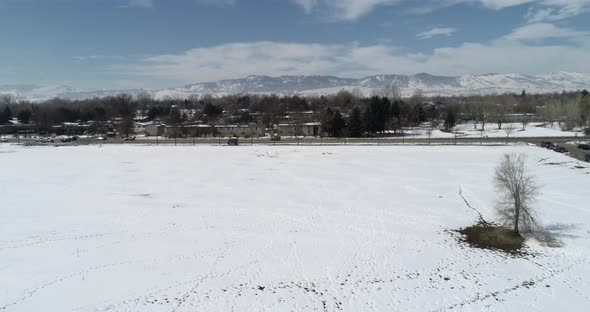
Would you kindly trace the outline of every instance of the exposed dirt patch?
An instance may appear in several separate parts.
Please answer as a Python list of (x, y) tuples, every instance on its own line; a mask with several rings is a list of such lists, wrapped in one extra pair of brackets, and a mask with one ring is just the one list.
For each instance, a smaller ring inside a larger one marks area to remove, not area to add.
[(521, 254), (524, 246), (525, 238), (519, 234), (512, 230), (504, 227), (492, 224), (480, 222), (476, 225), (461, 229), (457, 232), (463, 234), (464, 241), (477, 248), (487, 249), (503, 251), (512, 254)]

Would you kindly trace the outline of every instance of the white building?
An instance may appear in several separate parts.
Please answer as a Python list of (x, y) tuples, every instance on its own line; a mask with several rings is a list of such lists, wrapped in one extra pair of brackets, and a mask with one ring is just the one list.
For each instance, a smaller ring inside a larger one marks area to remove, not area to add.
[(228, 124), (220, 125), (214, 125), (215, 132), (214, 136), (215, 135), (225, 137), (259, 137), (265, 135), (265, 127), (260, 124), (251, 123), (253, 124), (241, 125), (226, 125)]
[(166, 127), (162, 124), (158, 123), (149, 123), (151, 124), (144, 125), (144, 129), (143, 133), (145, 133), (147, 137), (148, 136), (162, 136), (164, 133)]
[(278, 130), (277, 132), (279, 136), (311, 136), (315, 137), (320, 136), (321, 132), (321, 122), (309, 122), (305, 123), (297, 124), (298, 123), (280, 124), (278, 126)]

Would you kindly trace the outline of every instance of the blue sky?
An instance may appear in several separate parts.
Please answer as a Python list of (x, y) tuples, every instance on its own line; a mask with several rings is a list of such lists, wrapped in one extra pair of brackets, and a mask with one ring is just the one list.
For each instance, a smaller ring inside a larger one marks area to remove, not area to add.
[(80, 88), (159, 88), (184, 85), (190, 83), (242, 77), (255, 74), (272, 75), (320, 74), (353, 77), (385, 73), (411, 74), (422, 72), (445, 75), (482, 74), (490, 72), (532, 74), (560, 71), (590, 72), (590, 0), (0, 0), (0, 84), (17, 84), (28, 83), (46, 85), (64, 84)]

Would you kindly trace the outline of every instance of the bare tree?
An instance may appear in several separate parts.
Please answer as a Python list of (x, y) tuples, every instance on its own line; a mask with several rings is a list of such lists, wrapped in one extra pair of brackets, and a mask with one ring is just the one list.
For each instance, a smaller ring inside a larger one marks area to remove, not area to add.
[(288, 117), (292, 117), (290, 121), (291, 126), (293, 130), (293, 135), (294, 135), (298, 145), (302, 136), (304, 137), (305, 135), (303, 131), (303, 117), (302, 112), (298, 111), (294, 111), (296, 112), (292, 112), (292, 114)]
[(182, 117), (180, 111), (177, 107), (172, 107), (169, 114), (167, 118), (167, 124), (172, 127), (173, 132), (174, 144), (176, 145), (179, 133), (178, 129), (182, 122)]
[(148, 92), (146, 91), (142, 91), (144, 92), (139, 93), (137, 97), (137, 101), (139, 106), (138, 108), (146, 111), (148, 110), (150, 105), (154, 102), (153, 96)]
[(491, 100), (490, 99), (484, 98), (480, 99), (481, 103), (475, 104), (475, 110), (476, 118), (481, 124), (481, 132), (485, 131), (486, 121), (487, 123), (490, 111), (491, 104), (487, 102)]
[(9, 94), (0, 94), (0, 106), (5, 106), (16, 105), (17, 103), (17, 98)]
[(525, 131), (527, 126), (529, 122), (529, 117), (528, 113), (524, 113), (522, 117), (521, 116), (522, 131)]
[(425, 132), (426, 132), (428, 139), (428, 143), (430, 146), (431, 142), (431, 139), (433, 131), (433, 128), (429, 126), (426, 130)]
[(590, 118), (590, 97), (586, 91), (586, 95), (580, 95), (579, 98), (579, 103), (580, 119), (579, 126), (583, 129), (586, 127)]
[(399, 89), (396, 85), (392, 84), (390, 84), (380, 88), (382, 89), (373, 90), (373, 94), (374, 96), (385, 97), (389, 98), (392, 101), (401, 98), (401, 94)]
[(514, 130), (514, 128), (513, 124), (508, 124), (508, 125), (503, 128), (503, 129), (506, 134), (506, 144), (508, 144), (508, 141), (511, 134)]
[(473, 129), (477, 131), (477, 126), (479, 122), (478, 116), (477, 114), (477, 110), (474, 104), (470, 102), (464, 102), (463, 104), (459, 106), (459, 108), (458, 112), (462, 114), (463, 120), (467, 122), (471, 122), (473, 125)]
[(415, 107), (416, 105), (420, 105), (424, 103), (425, 99), (423, 92), (421, 89), (415, 89), (411, 97), (409, 98), (409, 102), (412, 107)]
[(331, 99), (336, 107), (345, 108), (351, 108), (357, 105), (358, 99), (360, 98), (351, 92), (345, 90), (341, 90), (336, 94), (331, 97)]
[(570, 131), (574, 129), (578, 125), (579, 121), (580, 111), (579, 106), (576, 101), (572, 100), (567, 100), (562, 107), (562, 113), (565, 117), (564, 123), (562, 127), (563, 130)]
[(529, 230), (534, 221), (533, 213), (531, 204), (534, 202), (539, 189), (536, 182), (535, 177), (527, 172), (526, 163), (527, 156), (524, 154), (505, 154), (495, 171), (494, 184), (499, 196), (497, 209), (501, 217), (505, 222), (513, 227), (515, 233), (520, 233), (521, 228), (525, 230)]
[(507, 104), (505, 102), (501, 102), (494, 107), (495, 112), (495, 116), (498, 129), (499, 130), (501, 130), (503, 124), (506, 117), (507, 108)]
[(548, 100), (544, 105), (542, 109), (541, 114), (545, 122), (548, 122), (551, 127), (553, 127), (555, 122), (558, 117), (559, 113), (558, 108), (559, 103), (555, 100)]
[(430, 121), (430, 124), (426, 130), (429, 142), (429, 146), (431, 144), (431, 140), (432, 134), (435, 130), (437, 130), (440, 125), (440, 121), (438, 119), (434, 119)]
[(137, 108), (137, 104), (132, 101), (132, 96), (123, 94), (117, 96), (110, 99), (111, 104), (113, 107), (113, 109), (117, 111), (121, 120), (120, 121), (120, 132), (124, 137), (128, 137), (133, 132), (134, 124), (134, 119)]

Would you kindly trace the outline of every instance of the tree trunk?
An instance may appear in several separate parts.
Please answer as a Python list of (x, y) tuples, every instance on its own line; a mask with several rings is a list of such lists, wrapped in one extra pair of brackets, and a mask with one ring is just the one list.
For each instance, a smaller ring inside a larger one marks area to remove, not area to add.
[(519, 223), (520, 211), (521, 207), (520, 206), (520, 202), (517, 198), (515, 201), (515, 206), (514, 225), (514, 230), (516, 234), (519, 234)]

